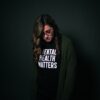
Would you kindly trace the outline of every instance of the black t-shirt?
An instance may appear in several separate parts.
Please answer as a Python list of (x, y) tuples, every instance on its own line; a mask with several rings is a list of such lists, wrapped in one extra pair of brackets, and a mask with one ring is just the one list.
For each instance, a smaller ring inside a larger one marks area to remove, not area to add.
[(56, 51), (57, 52), (55, 47), (55, 43), (54, 42), (48, 43), (47, 43), (43, 41), (41, 44), (42, 52), (43, 53), (39, 56), (38, 67), (38, 72), (37, 83), (38, 87), (37, 96), (37, 100), (55, 100), (56, 96), (58, 83), (59, 69), (60, 66), (58, 65), (60, 65), (58, 59), (57, 55)]

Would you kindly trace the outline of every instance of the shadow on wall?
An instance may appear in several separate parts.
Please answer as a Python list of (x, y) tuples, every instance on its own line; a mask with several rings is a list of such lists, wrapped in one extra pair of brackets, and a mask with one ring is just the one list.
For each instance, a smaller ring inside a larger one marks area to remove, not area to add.
[(95, 76), (95, 72), (94, 68), (95, 64), (93, 64), (93, 62), (90, 57), (85, 58), (84, 55), (85, 54), (83, 50), (81, 49), (81, 45), (80, 41), (74, 39), (76, 38), (70, 34), (70, 36), (67, 34), (68, 35), (64, 34), (65, 35), (70, 38), (72, 42), (75, 49), (75, 51), (77, 56), (77, 60), (76, 75), (75, 88), (73, 92), (73, 96), (72, 94), (71, 98), (72, 96), (71, 100), (76, 100), (74, 99), (79, 100), (95, 100), (95, 81), (96, 83)]

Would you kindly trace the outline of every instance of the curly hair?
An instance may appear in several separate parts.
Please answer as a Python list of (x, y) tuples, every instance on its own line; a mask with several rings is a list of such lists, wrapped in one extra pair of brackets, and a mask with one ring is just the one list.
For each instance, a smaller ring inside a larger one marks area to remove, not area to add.
[(61, 45), (61, 40), (60, 42), (61, 38), (61, 34), (59, 32), (58, 26), (56, 24), (54, 20), (55, 19), (51, 19), (53, 18), (49, 15), (47, 14), (43, 14), (39, 16), (35, 19), (33, 28), (32, 37), (32, 46), (33, 44), (32, 50), (33, 58), (33, 62), (36, 62), (37, 64), (39, 57), (40, 53), (41, 55), (42, 50), (40, 44), (40, 43), (42, 39), (41, 38), (43, 34), (43, 28), (45, 24), (49, 25), (49, 26), (53, 27), (54, 31), (54, 39), (53, 37), (54, 41), (55, 45), (56, 45), (57, 55), (60, 55), (61, 53), (60, 47)]

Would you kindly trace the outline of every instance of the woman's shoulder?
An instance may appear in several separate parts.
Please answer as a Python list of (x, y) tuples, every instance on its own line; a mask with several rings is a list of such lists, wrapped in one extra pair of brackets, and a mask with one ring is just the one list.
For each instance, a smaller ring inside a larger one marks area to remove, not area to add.
[(70, 38), (66, 35), (62, 34), (62, 44), (65, 45), (72, 44), (72, 42)]

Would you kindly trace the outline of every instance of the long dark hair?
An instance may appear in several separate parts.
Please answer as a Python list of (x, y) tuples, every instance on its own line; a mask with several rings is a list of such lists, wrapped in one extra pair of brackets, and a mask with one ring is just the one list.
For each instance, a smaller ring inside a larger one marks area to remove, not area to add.
[(58, 55), (62, 54), (61, 53), (60, 47), (61, 49), (60, 45), (61, 47), (61, 42), (60, 44), (61, 40), (61, 34), (59, 32), (58, 26), (56, 24), (54, 20), (50, 15), (46, 14), (41, 14), (43, 15), (38, 16), (35, 20), (33, 28), (32, 39), (33, 48), (32, 46), (33, 57), (33, 61), (37, 63), (39, 58), (40, 53), (41, 55), (42, 50), (40, 44), (43, 31), (43, 28), (45, 24), (49, 25), (49, 26), (53, 27), (54, 31), (54, 42), (56, 46), (57, 54)]

